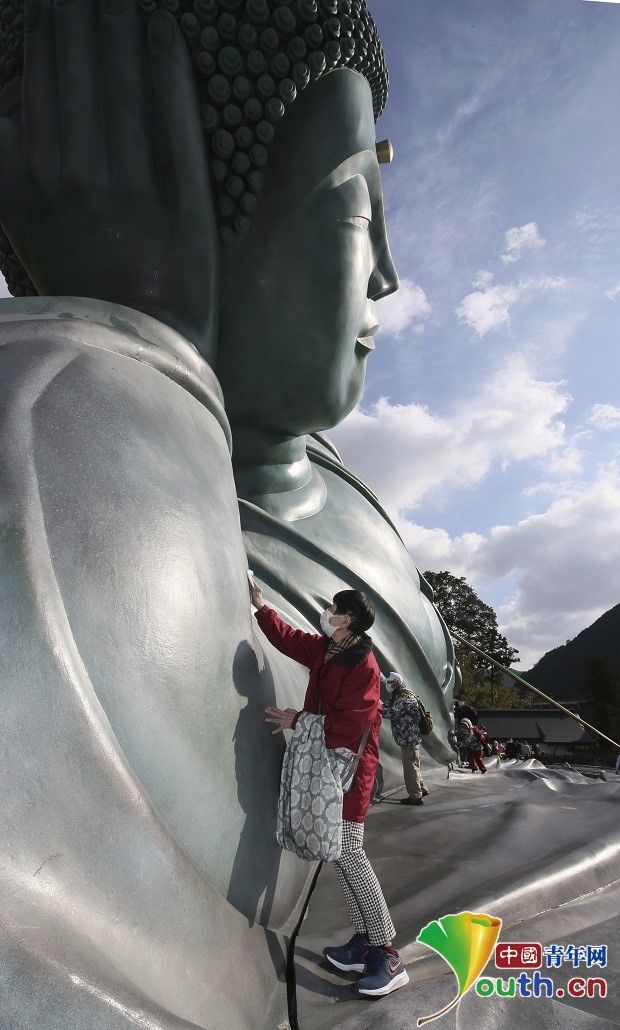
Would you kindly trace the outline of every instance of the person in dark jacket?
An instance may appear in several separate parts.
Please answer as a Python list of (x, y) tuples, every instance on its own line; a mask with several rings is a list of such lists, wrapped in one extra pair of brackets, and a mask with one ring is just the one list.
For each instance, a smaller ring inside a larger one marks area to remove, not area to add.
[(464, 719), (469, 719), (474, 726), (478, 723), (479, 716), (478, 711), (463, 698), (455, 699), (454, 706), (455, 721), (457, 725)]
[(507, 740), (505, 747), (506, 757), (509, 759), (519, 759), (519, 744), (512, 737)]
[(462, 719), (459, 725), (459, 737), (463, 746), (466, 748), (468, 760), (473, 774), (478, 770), (482, 773), (486, 773), (487, 770), (483, 760), (483, 746), (487, 737), (480, 728), (473, 725), (469, 719)]
[[(310, 672), (303, 711), (324, 715), (325, 744), (329, 748), (345, 747), (356, 752), (366, 729), (370, 730), (351, 789), (343, 795), (343, 844), (341, 857), (335, 864), (355, 931), (354, 936), (343, 946), (324, 948), (325, 958), (337, 969), (364, 973), (355, 986), (361, 995), (378, 996), (390, 993), (408, 982), (409, 977), (392, 942), (396, 934), (380, 885), (363, 848), (364, 822), (370, 803), (379, 755), (379, 734), (381, 723), (380, 674), (367, 631), (374, 621), (374, 605), (363, 592), (345, 589), (335, 595), (332, 604), (321, 616), (322, 636), (293, 629), (263, 602), (261, 588), (253, 584), (250, 589), (258, 623), (268, 640), (281, 652), (308, 668)], [(274, 733), (294, 728), (300, 712), (271, 706), (265, 710), (267, 722), (275, 726)]]
[(391, 672), (385, 682), (388, 697), (383, 708), (383, 718), (391, 720), (391, 727), (395, 742), (401, 749), (404, 778), (408, 796), (399, 802), (404, 805), (423, 805), (423, 798), (430, 793), (424, 783), (420, 766), (420, 753), (421, 733), (420, 728), (421, 712), (418, 700), (413, 692), (407, 689), (403, 679), (398, 673)]

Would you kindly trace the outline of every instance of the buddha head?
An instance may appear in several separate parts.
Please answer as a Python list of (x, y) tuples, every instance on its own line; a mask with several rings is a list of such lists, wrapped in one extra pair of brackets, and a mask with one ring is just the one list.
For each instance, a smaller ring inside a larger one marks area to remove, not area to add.
[(253, 426), (295, 436), (333, 427), (354, 407), (362, 392), (367, 358), (374, 348), (373, 335), (379, 324), (374, 302), (397, 289), (397, 280), (387, 245), (371, 93), (366, 77), (351, 69), (336, 69), (305, 92), (285, 118), (274, 144), (261, 202), (246, 234), (232, 238), (221, 250), (220, 325), (217, 371), (233, 428)]
[[(146, 21), (160, 7), (177, 19), (195, 66), (220, 239), (218, 372), (232, 426), (253, 425), (294, 437), (335, 425), (354, 407), (362, 392), (366, 360), (374, 345), (372, 337), (377, 324), (374, 302), (398, 288), (387, 242), (374, 125), (387, 100), (387, 73), (382, 49), (365, 0), (135, 0)], [(20, 74), (23, 57), (23, 19), (18, 0), (0, 0), (0, 85)], [(37, 292), (6, 238), (0, 234), (0, 266), (14, 295), (28, 295)]]

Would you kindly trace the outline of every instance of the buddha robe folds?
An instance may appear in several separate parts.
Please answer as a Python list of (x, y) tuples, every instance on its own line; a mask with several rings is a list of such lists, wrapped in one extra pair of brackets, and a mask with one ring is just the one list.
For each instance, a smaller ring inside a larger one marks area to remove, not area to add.
[(279, 851), (275, 841), (275, 816), (283, 742), (263, 721), (267, 704), (296, 705), (304, 694), (293, 669), (269, 667), (254, 637), (237, 503), (231, 471), (228, 427), (217, 380), (196, 350), (166, 326), (136, 312), (88, 300), (34, 298), (0, 305), (0, 635), (1, 978), (9, 982), (16, 1030), (37, 1025), (70, 1030), (133, 1026), (136, 1012), (158, 1027), (210, 1026), (214, 1010), (232, 1027), (273, 1026), (286, 1017), (285, 939), (264, 926), (287, 933), (296, 922), (311, 866)]

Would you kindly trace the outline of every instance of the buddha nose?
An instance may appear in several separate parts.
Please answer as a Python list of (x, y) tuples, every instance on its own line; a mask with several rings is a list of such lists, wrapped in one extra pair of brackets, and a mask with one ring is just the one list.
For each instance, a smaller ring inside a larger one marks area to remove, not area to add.
[(395, 293), (399, 287), (399, 280), (386, 236), (383, 235), (375, 251), (376, 256), (375, 265), (368, 284), (368, 297), (375, 301)]

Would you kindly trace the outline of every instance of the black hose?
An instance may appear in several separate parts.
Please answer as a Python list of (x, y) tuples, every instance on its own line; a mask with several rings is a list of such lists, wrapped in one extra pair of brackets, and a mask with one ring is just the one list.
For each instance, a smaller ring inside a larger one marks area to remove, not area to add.
[(295, 968), (295, 950), (296, 940), (307, 911), (309, 903), (316, 886), (323, 863), (320, 861), (315, 872), (299, 919), (289, 941), (287, 955), (287, 965), (286, 970), (288, 1017), (291, 1030), (300, 1030), (297, 1011), (296, 979)]

